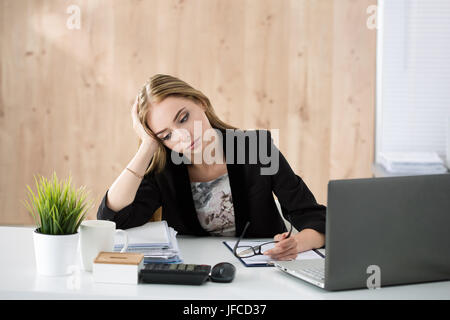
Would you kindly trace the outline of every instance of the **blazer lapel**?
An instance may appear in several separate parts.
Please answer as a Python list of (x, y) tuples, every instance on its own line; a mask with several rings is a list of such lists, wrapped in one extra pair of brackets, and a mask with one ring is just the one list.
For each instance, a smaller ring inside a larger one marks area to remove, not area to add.
[(180, 211), (178, 213), (187, 230), (197, 235), (209, 235), (209, 233), (204, 230), (198, 219), (193, 199), (189, 176), (186, 165), (183, 161), (181, 164), (174, 164), (171, 159), (171, 149), (166, 148), (166, 150), (168, 155), (166, 164), (169, 164), (173, 169), (173, 183), (175, 187), (177, 205)]
[[(247, 182), (245, 178), (244, 164), (238, 164), (236, 159), (237, 147), (235, 139), (235, 134), (233, 130), (230, 130), (228, 137), (225, 129), (219, 129), (222, 133), (222, 145), (225, 157), (226, 157), (226, 162), (232, 197), (235, 219), (236, 236), (240, 236), (246, 223), (248, 220), (248, 201), (246, 195), (246, 186)], [(230, 139), (233, 141), (232, 147), (234, 148), (233, 157), (227, 156), (226, 149), (226, 141)]]
[[(223, 135), (220, 138), (224, 154), (226, 158), (226, 162), (230, 186), (235, 217), (236, 236), (240, 236), (248, 219), (248, 203), (246, 195), (246, 182), (244, 168), (245, 164), (236, 164), (236, 157), (237, 147), (234, 139), (235, 135), (232, 129), (227, 137), (225, 129), (219, 129)], [(191, 187), (187, 166), (183, 161), (181, 164), (174, 164), (171, 159), (170, 155), (172, 151), (166, 147), (167, 155), (168, 153), (167, 163), (173, 167), (173, 181), (177, 195), (176, 198), (179, 205), (181, 218), (187, 229), (198, 235), (209, 235), (200, 224), (195, 207)], [(226, 142), (228, 138), (233, 140), (234, 154), (233, 158), (227, 157), (226, 150)]]

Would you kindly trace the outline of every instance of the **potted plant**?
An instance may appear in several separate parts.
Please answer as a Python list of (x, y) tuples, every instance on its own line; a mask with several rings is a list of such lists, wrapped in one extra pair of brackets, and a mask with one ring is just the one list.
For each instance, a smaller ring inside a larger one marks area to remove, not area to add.
[(86, 199), (87, 193), (84, 186), (76, 190), (71, 185), (72, 179), (69, 175), (69, 180), (59, 181), (54, 171), (53, 179), (49, 181), (44, 177), (40, 176), (39, 181), (34, 177), (36, 188), (36, 195), (27, 184), (29, 201), (24, 202), (27, 209), (33, 217), (37, 226), (33, 234), (37, 272), (42, 275), (55, 276), (70, 274), (71, 266), (76, 264), (77, 250), (79, 238), (78, 229), (92, 203), (87, 207)]

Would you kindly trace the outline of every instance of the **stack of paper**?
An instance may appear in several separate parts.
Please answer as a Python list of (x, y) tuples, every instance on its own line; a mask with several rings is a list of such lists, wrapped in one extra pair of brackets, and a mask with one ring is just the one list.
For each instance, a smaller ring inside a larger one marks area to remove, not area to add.
[[(168, 226), (166, 221), (159, 221), (157, 222), (150, 222), (138, 227), (128, 229), (124, 230), (128, 233), (128, 245), (127, 252), (134, 252), (144, 254), (144, 264), (151, 263), (181, 263), (182, 261), (176, 237), (177, 232), (172, 228)], [(117, 234), (115, 238), (115, 242), (114, 251), (119, 252), (123, 248), (124, 242), (123, 235)]]
[(416, 173), (425, 174), (446, 173), (447, 169), (444, 164), (443, 160), (434, 152), (380, 152), (379, 154), (380, 164), (384, 167), (386, 171), (394, 173)]

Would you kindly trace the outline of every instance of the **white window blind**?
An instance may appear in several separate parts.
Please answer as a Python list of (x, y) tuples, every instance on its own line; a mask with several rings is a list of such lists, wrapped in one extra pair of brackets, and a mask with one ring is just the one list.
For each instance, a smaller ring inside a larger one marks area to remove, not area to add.
[(377, 59), (377, 102), (376, 125), (376, 161), (378, 164), (378, 152), (403, 151), (434, 151), (445, 160), (446, 155), (448, 118), (450, 114), (450, 0), (380, 0), (378, 10)]

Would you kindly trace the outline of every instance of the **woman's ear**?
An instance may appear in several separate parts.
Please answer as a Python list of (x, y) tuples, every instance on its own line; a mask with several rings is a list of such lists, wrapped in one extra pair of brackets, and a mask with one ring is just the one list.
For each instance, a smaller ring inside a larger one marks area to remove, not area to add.
[(206, 106), (202, 103), (200, 103), (200, 106), (203, 112), (206, 112)]

